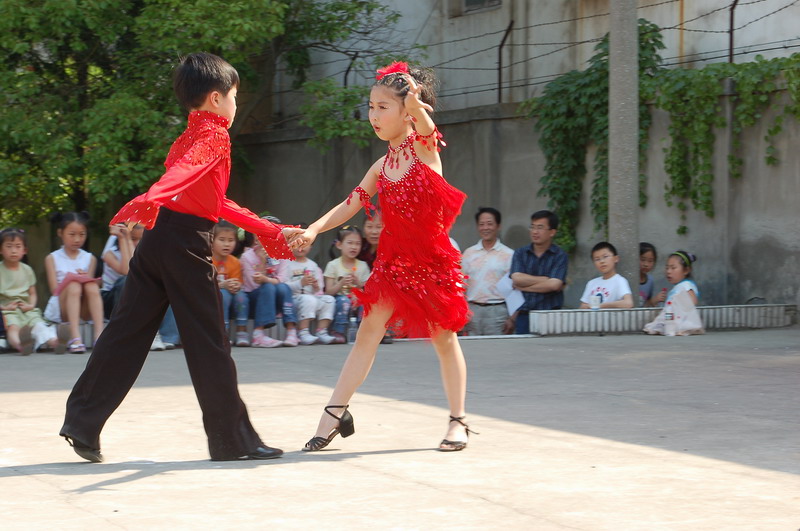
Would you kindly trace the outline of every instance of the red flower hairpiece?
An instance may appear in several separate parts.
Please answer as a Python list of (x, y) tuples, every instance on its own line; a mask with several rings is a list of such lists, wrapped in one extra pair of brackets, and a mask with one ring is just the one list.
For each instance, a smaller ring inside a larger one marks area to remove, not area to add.
[(405, 62), (401, 62), (395, 61), (389, 65), (377, 70), (376, 80), (380, 80), (387, 75), (397, 73), (401, 73), (405, 74), (409, 73), (408, 64)]

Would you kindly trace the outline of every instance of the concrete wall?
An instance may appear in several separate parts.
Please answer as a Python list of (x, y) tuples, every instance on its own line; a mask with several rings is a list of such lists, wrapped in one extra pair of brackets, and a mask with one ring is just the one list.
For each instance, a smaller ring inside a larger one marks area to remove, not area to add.
[[(540, 94), (547, 82), (573, 69), (584, 70), (597, 42), (609, 29), (609, 0), (503, 0), (500, 6), (460, 16), (452, 16), (454, 6), (463, 0), (384, 0), (385, 4), (403, 15), (397, 24), (378, 38), (394, 44), (401, 53), (408, 53), (414, 43), (425, 46), (423, 62), (435, 67), (441, 82), (439, 101), (442, 110), (455, 110), (498, 103), (498, 60), (501, 41), (510, 22), (515, 22), (502, 50), (502, 102), (519, 102)], [(652, 0), (639, 0), (638, 16), (661, 26), (665, 47), (661, 54), (667, 64), (691, 68), (726, 60), (729, 46), (729, 0), (680, 1), (663, 3)], [(735, 62), (753, 61), (756, 52), (768, 58), (789, 55), (800, 46), (795, 24), (800, 16), (800, 4), (776, 11), (790, 3), (786, 0), (762, 0), (758, 2), (741, 2), (735, 12), (734, 27), (741, 28), (734, 33)], [(341, 83), (349, 61), (338, 54), (313, 52), (311, 79), (330, 77)], [(276, 105), (286, 120), (297, 114), (302, 97), (291, 90), (292, 78), (280, 73), (276, 86)], [(347, 83), (369, 85), (374, 81), (374, 70), (357, 68), (350, 72)]]
[[(742, 303), (752, 297), (762, 297), (771, 303), (800, 303), (800, 241), (798, 205), (800, 198), (800, 153), (794, 148), (800, 141), (800, 123), (787, 119), (784, 132), (777, 138), (781, 162), (773, 168), (764, 163), (763, 129), (745, 131), (743, 178), (733, 181), (727, 175), (727, 148), (730, 140), (727, 131), (719, 131), (715, 162), (715, 218), (690, 210), (688, 216), (689, 234), (681, 236), (675, 232), (681, 223), (678, 210), (667, 206), (663, 198), (665, 181), (663, 148), (668, 140), (666, 114), (656, 111), (650, 139), (651, 147), (646, 171), (648, 204), (639, 211), (640, 239), (654, 243), (660, 252), (655, 276), (660, 286), (666, 286), (662, 272), (667, 253), (682, 248), (699, 255), (694, 274), (701, 290), (703, 304)], [(503, 212), (502, 241), (514, 248), (528, 244), (529, 214), (546, 206), (547, 198), (536, 197), (545, 162), (531, 120), (517, 116), (515, 105), (505, 104), (437, 114), (449, 146), (442, 151), (446, 179), (470, 195), (451, 234), (463, 248), (477, 242), (473, 215), (478, 206), (494, 206)], [(306, 144), (311, 132), (300, 129), (252, 136), (239, 139), (255, 166), (254, 175), (246, 179), (233, 179), (230, 196), (256, 210), (268, 209), (287, 223), (310, 222), (340, 201), (356, 186), (371, 163), (385, 153), (385, 145), (376, 141), (367, 149), (357, 149), (345, 141), (324, 154)], [(582, 212), (578, 228), (578, 247), (571, 259), (566, 305), (576, 307), (585, 282), (597, 275), (587, 255), (592, 245), (605, 237), (594, 233), (588, 206), (592, 175), (585, 178)], [(324, 264), (333, 235), (326, 234), (314, 248), (311, 256)]]

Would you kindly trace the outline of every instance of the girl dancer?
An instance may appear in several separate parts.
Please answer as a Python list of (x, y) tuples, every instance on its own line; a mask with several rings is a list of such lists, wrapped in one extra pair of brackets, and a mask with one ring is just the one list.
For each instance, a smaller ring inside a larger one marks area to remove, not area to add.
[(376, 192), (380, 193), (384, 228), (372, 274), (363, 289), (354, 291), (366, 310), (355, 343), (343, 367), (338, 381), (313, 437), (304, 447), (303, 451), (317, 451), (327, 446), (338, 433), (345, 437), (354, 433), (353, 418), (347, 410), (350, 398), (365, 379), (375, 359), (377, 348), (389, 323), (397, 323), (411, 334), (430, 336), (439, 358), (443, 382), (450, 409), (448, 429), (438, 448), (443, 451), (459, 451), (467, 446), (469, 430), (465, 418), (466, 365), (456, 334), (469, 320), (459, 254), (450, 243), (448, 233), (467, 196), (444, 181), (438, 145), (441, 136), (430, 116), (435, 103), (434, 78), (431, 70), (411, 67), (404, 63), (395, 63), (379, 71), (370, 95), (369, 118), (376, 135), (389, 143), (387, 154), (376, 161), (351, 195), (310, 226), (301, 237), (304, 245), (310, 245), (320, 233), (341, 225), (356, 214), (362, 203), (369, 215), (374, 208), (369, 200)]

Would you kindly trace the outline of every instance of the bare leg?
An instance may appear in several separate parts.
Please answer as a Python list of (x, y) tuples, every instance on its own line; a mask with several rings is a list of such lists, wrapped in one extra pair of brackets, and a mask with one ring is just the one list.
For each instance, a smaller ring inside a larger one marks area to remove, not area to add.
[[(344, 364), (328, 405), (347, 405), (357, 389), (365, 380), (373, 364), (377, 351), (378, 346), (385, 333), (385, 325), (392, 313), (392, 308), (383, 306), (375, 306), (363, 320), (357, 334), (356, 340)], [(323, 412), (315, 436), (327, 437), (332, 430), (337, 427), (338, 420)], [(332, 409), (330, 412), (340, 417), (342, 409)]]
[(22, 350), (21, 346), (20, 335), (20, 328), (16, 325), (9, 325), (6, 330), (7, 336), (6, 338), (10, 347), (18, 351)]
[(76, 282), (71, 282), (63, 289), (59, 296), (61, 315), (61, 320), (68, 322), (71, 338), (82, 338), (79, 330), (82, 298), (82, 289), (80, 284)]
[(98, 285), (94, 282), (90, 282), (82, 285), (83, 289), (82, 306), (82, 311), (84, 315), (84, 319), (91, 319), (93, 322), (94, 341), (96, 342), (104, 328), (104, 317), (103, 304)]
[[(465, 416), (466, 370), (466, 363), (456, 333), (448, 330), (439, 330), (432, 339), (434, 347), (439, 358), (441, 374), (444, 388), (450, 410), (450, 415), (457, 417)], [(449, 422), (448, 430), (444, 438), (450, 441), (461, 441), (466, 442), (468, 437), (464, 426), (457, 422)]]

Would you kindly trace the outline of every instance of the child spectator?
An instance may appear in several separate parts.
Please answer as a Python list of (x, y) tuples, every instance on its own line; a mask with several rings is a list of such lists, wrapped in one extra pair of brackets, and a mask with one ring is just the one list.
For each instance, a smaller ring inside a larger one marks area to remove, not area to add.
[(51, 219), (58, 226), (57, 233), (63, 244), (61, 248), (49, 254), (45, 259), (45, 266), (49, 287), (52, 294), (45, 309), (44, 318), (55, 323), (68, 322), (71, 338), (67, 346), (70, 353), (86, 353), (86, 348), (81, 339), (79, 328), (81, 319), (92, 320), (95, 343), (104, 328), (103, 302), (100, 293), (100, 285), (94, 276), (97, 263), (96, 258), (90, 253), (82, 249), (87, 237), (89, 216), (86, 212), (72, 213), (56, 213)]
[[(686, 251), (680, 250), (669, 255), (666, 266), (666, 280), (674, 286), (667, 292), (662, 292), (657, 296), (658, 300), (666, 302), (665, 306), (652, 322), (648, 323), (644, 326), (644, 332), (653, 335), (676, 335), (681, 336), (705, 333), (703, 323), (696, 308), (700, 293), (696, 283), (691, 279), (692, 263), (696, 261), (695, 255)], [(683, 297), (677, 297), (684, 291), (688, 297), (688, 301)]]
[[(298, 337), (301, 344), (310, 345), (319, 342), (323, 344), (329, 344), (334, 342), (335, 338), (328, 333), (328, 328), (334, 315), (335, 301), (332, 296), (324, 294), (322, 287), (324, 283), (323, 272), (315, 262), (307, 257), (309, 246), (301, 250), (297, 249), (292, 250), (296, 261), (286, 260), (279, 260), (277, 271), (278, 279), (290, 287), (295, 301), (299, 327)], [(316, 335), (312, 335), (309, 330), (311, 319), (317, 319)]]
[(383, 227), (382, 215), (380, 209), (376, 208), (371, 217), (366, 217), (363, 223), (363, 232), (364, 236), (362, 249), (358, 256), (358, 259), (365, 262), (371, 271), (374, 262), (377, 256), (378, 243)]
[(105, 265), (102, 275), (102, 285), (100, 293), (103, 301), (105, 318), (110, 318), (113, 309), (119, 301), (129, 269), (129, 263), (136, 246), (141, 239), (144, 231), (144, 226), (137, 224), (130, 230), (122, 224), (117, 224), (109, 227), (110, 235), (103, 250), (101, 257)]
[(332, 335), (335, 339), (333, 343), (347, 343), (345, 334), (352, 305), (351, 300), (351, 289), (363, 287), (370, 275), (370, 270), (367, 263), (356, 258), (362, 248), (363, 237), (359, 228), (355, 226), (345, 225), (338, 232), (334, 246), (341, 251), (341, 256), (330, 261), (327, 265), (324, 272), (325, 282), (325, 293), (335, 297), (335, 316)]
[(628, 281), (616, 272), (616, 265), (619, 260), (616, 248), (611, 243), (605, 242), (600, 242), (593, 247), (591, 254), (592, 259), (597, 270), (601, 273), (601, 277), (594, 278), (588, 282), (581, 298), (580, 309), (589, 309), (593, 297), (599, 297), (599, 308), (630, 308), (634, 306), (632, 294)]
[[(102, 285), (100, 293), (103, 301), (105, 319), (110, 319), (113, 309), (118, 305), (130, 267), (130, 261), (136, 248), (141, 240), (144, 232), (144, 226), (136, 223), (130, 230), (122, 224), (117, 224), (109, 227), (110, 235), (103, 250), (101, 257), (105, 265), (102, 275)], [(174, 349), (180, 340), (173, 312), (170, 305), (150, 347), (150, 351), (160, 351)]]
[(657, 259), (657, 253), (655, 248), (652, 244), (645, 242), (640, 242), (640, 273), (639, 296), (639, 304), (643, 307), (652, 307), (657, 305), (657, 298), (653, 295), (654, 288), (654, 279), (650, 273), (653, 269)]
[(235, 309), (236, 329), (235, 344), (239, 347), (246, 347), (250, 346), (246, 329), (248, 314), (247, 296), (242, 289), (243, 278), (241, 266), (239, 260), (231, 254), (236, 245), (237, 237), (237, 229), (234, 225), (221, 221), (212, 228), (212, 261), (216, 269), (216, 277), (222, 300), (223, 317), (226, 331), (230, 329), (230, 312), (232, 305)]
[(666, 302), (669, 303), (679, 292), (686, 291), (695, 306), (698, 304), (700, 293), (697, 285), (691, 277), (692, 269), (692, 263), (696, 261), (696, 256), (687, 251), (679, 250), (669, 255), (666, 267), (666, 279), (673, 286), (666, 295)]
[[(253, 346), (272, 348), (282, 346), (294, 347), (299, 344), (296, 325), (295, 305), (291, 289), (277, 278), (277, 269), (278, 261), (269, 257), (260, 242), (255, 238), (252, 247), (247, 248), (243, 253), (240, 260), (243, 273), (243, 288), (247, 296), (249, 316), (254, 318)], [(263, 329), (275, 326), (278, 308), (280, 308), (284, 326), (287, 332), (286, 339), (282, 342), (265, 334)]]
[(7, 328), (6, 335), (9, 346), (24, 355), (28, 355), (42, 347), (52, 348), (61, 355), (64, 351), (64, 342), (59, 342), (53, 327), (47, 326), (37, 305), (36, 277), (32, 268), (22, 261), (27, 251), (27, 244), (24, 231), (18, 229), (11, 228), (0, 231), (0, 253), (3, 259), (0, 263), (0, 309)]

